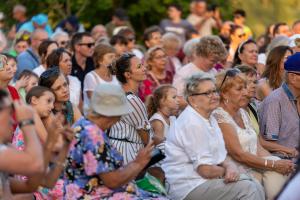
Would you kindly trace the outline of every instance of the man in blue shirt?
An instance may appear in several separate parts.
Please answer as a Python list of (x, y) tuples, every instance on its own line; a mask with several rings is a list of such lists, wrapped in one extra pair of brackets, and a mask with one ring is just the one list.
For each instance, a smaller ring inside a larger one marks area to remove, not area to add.
[(32, 70), (40, 65), (40, 59), (38, 53), (38, 49), (42, 41), (48, 39), (48, 35), (46, 31), (41, 29), (36, 29), (31, 35), (31, 47), (25, 51), (18, 55), (17, 60), (17, 71), (15, 77), (16, 79), (22, 71), (26, 69), (33, 71)]

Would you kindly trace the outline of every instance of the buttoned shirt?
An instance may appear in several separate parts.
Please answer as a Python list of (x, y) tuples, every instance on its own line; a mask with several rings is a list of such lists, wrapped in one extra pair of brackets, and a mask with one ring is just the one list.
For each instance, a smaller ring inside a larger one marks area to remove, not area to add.
[(297, 102), (294, 96), (286, 83), (284, 83), (281, 87), (275, 90), (268, 96), (264, 100), (261, 104), (259, 108), (260, 128), (260, 132), (265, 139), (275, 141), (284, 146), (293, 148), (297, 148), (299, 144), (300, 124), (299, 115), (297, 109)]
[(185, 109), (170, 127), (165, 144), (165, 153), (166, 157), (163, 162), (162, 167), (165, 173), (169, 198), (176, 200), (183, 199), (194, 189), (208, 180), (200, 176), (197, 170), (200, 165), (216, 165), (221, 164), (225, 159), (228, 151), (226, 151), (222, 134), (216, 119), (212, 115), (208, 120), (202, 116), (189, 105)]

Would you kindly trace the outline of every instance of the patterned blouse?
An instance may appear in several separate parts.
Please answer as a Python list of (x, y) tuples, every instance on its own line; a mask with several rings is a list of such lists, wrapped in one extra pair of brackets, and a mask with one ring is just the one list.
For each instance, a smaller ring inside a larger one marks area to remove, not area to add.
[(123, 158), (115, 148), (111, 145), (107, 136), (99, 127), (88, 120), (84, 118), (82, 118), (76, 122), (73, 127), (80, 128), (80, 131), (76, 133), (74, 141), (72, 141), (67, 163), (64, 174), (64, 199), (70, 200), (85, 199), (100, 199), (104, 200), (109, 199), (124, 199), (129, 200), (134, 199), (164, 199), (163, 197), (138, 189), (134, 182), (131, 182), (117, 189), (111, 189), (105, 186), (99, 175), (99, 174), (113, 171), (123, 166)]

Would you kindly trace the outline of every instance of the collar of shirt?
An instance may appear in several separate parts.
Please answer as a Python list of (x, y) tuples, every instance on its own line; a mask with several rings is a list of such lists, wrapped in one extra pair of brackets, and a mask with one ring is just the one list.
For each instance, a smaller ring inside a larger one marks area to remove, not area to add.
[(286, 83), (284, 83), (283, 82), (282, 87), (284, 91), (288, 97), (290, 101), (295, 101), (296, 100), (295, 96), (294, 96)]

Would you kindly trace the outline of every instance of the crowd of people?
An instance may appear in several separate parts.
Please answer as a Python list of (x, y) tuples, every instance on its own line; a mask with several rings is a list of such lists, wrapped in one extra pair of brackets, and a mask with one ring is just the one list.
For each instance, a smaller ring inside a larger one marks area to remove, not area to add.
[[(250, 28), (246, 24), (246, 12), (240, 8), (234, 11), (232, 21), (223, 21), (218, 7), (209, 5), (203, 0), (193, 0), (190, 4), (190, 14), (184, 20), (181, 7), (176, 4), (167, 5), (167, 19), (144, 30), (143, 43), (136, 43), (136, 34), (124, 9), (116, 9), (109, 23), (95, 25), (89, 33), (74, 15), (61, 21), (55, 28), (50, 26), (47, 15), (38, 14), (29, 19), (24, 5), (16, 5), (12, 12), (16, 23), (7, 33), (3, 33), (0, 25), (0, 127), (0, 199), (30, 200), (125, 199), (181, 200), (218, 199), (272, 200), (299, 199), (300, 167), (298, 159), (300, 139), (300, 20), (295, 21), (291, 29), (284, 21), (267, 26), (265, 34), (255, 38)], [(0, 14), (0, 21), (6, 20)]]

